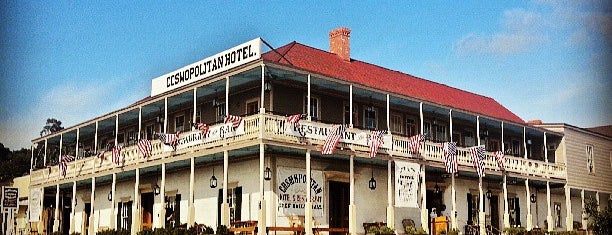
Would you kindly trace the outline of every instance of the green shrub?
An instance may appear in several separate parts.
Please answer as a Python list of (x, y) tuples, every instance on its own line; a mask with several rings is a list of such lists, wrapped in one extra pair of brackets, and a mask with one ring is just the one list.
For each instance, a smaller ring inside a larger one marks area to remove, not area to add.
[(112, 230), (99, 231), (95, 234), (98, 235), (130, 235), (130, 231), (124, 229), (116, 230), (112, 229)]
[(226, 235), (230, 234), (230, 232), (227, 226), (223, 225), (220, 225), (217, 229), (216, 234), (221, 235)]
[(504, 230), (505, 233), (507, 233), (507, 235), (525, 235), (527, 231), (526, 230), (525, 228), (521, 227), (506, 227)]

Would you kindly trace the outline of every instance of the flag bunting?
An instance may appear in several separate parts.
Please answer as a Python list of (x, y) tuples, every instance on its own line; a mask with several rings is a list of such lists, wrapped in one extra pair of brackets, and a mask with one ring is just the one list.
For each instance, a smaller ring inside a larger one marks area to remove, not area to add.
[(323, 155), (332, 155), (336, 147), (343, 135), (346, 130), (346, 126), (344, 125), (336, 125), (330, 130), (326, 139), (323, 144), (322, 151), (321, 151)]
[(225, 119), (224, 124), (232, 123), (233, 128), (237, 128), (240, 124), (242, 121), (242, 117), (240, 116), (228, 115)]
[(374, 158), (376, 155), (379, 149), (384, 143), (383, 136), (384, 138), (384, 132), (382, 131), (376, 131), (376, 130), (371, 132), (370, 147), (370, 151), (369, 156), (370, 158)]
[(458, 160), (456, 142), (447, 142), (443, 143), (443, 153), (446, 172), (452, 174), (458, 172)]
[(59, 164), (59, 169), (62, 176), (65, 177), (67, 169), (67, 163), (75, 160), (75, 156), (65, 155), (61, 157)]
[(152, 156), (152, 146), (151, 142), (147, 139), (140, 139), (137, 144), (139, 152), (142, 154), (143, 158), (146, 158)]
[(425, 140), (423, 134), (419, 134), (409, 138), (408, 144), (409, 146), (409, 152), (413, 154), (417, 154), (419, 151), (421, 142)]
[(473, 161), (474, 166), (476, 169), (479, 176), (480, 177), (484, 177), (485, 175), (485, 160), (486, 160), (484, 144), (483, 145), (477, 146), (469, 148)]

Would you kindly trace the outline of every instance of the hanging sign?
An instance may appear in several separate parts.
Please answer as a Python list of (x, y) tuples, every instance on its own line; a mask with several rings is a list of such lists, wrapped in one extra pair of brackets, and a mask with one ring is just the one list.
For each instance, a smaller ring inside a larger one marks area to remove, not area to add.
[(42, 208), (41, 210), (42, 200), (42, 188), (34, 188), (30, 190), (29, 201), (29, 221), (32, 222), (39, 222), (41, 218), (41, 214)]
[[(283, 128), (279, 129), (284, 130), (285, 134), (302, 138), (307, 138), (319, 140), (325, 140), (330, 133), (333, 127), (325, 124), (314, 122), (304, 121), (300, 121), (300, 125), (287, 125)], [(362, 130), (351, 128), (347, 128), (340, 140), (340, 142), (365, 146), (369, 146), (371, 137), (371, 133)], [(384, 143), (379, 148), (386, 149), (391, 149), (392, 143), (392, 135), (384, 135), (383, 138)]]
[(401, 161), (395, 161), (395, 207), (408, 207), (417, 208), (418, 204), (417, 202), (420, 165), (416, 163), (405, 162)]
[[(305, 214), (306, 191), (307, 189), (305, 169), (279, 167), (277, 170), (277, 187), (276, 189), (279, 200), (278, 201), (278, 211), (280, 216), (304, 216)], [(311, 199), (313, 212), (313, 216), (317, 218), (323, 217), (324, 209), (324, 198), (325, 192), (324, 185), (323, 172), (321, 171), (311, 170)]]
[[(180, 134), (178, 142), (176, 149), (181, 149), (193, 146), (200, 144), (204, 144), (220, 140), (231, 137), (239, 136), (245, 134), (245, 129), (244, 124), (245, 120), (242, 120), (238, 126), (234, 128), (232, 123), (222, 124), (211, 126), (205, 136), (203, 136), (200, 130), (185, 132)], [(173, 151), (172, 147), (164, 145), (164, 151)]]
[(257, 38), (216, 54), (202, 60), (183, 67), (152, 80), (151, 96), (153, 96), (190, 84), (203, 79), (229, 70), (256, 60), (261, 58), (261, 46), (262, 42), (261, 38)]
[(10, 187), (3, 187), (2, 190), (2, 206), (4, 209), (11, 208), (15, 208), (15, 210), (18, 206), (18, 196), (19, 196), (18, 192), (18, 188)]

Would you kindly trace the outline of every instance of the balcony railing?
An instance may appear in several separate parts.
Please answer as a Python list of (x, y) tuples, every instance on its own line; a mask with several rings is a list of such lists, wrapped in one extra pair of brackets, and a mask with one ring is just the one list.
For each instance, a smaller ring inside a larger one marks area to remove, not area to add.
[[(67, 180), (86, 175), (91, 175), (115, 169), (119, 167), (134, 167), (139, 164), (163, 160), (161, 159), (187, 154), (204, 155), (213, 148), (221, 146), (238, 144), (242, 143), (248, 145), (250, 141), (260, 138), (271, 141), (281, 142), (286, 144), (309, 145), (322, 146), (327, 132), (334, 126), (318, 122), (300, 121), (300, 127), (296, 128), (287, 124), (285, 117), (271, 114), (246, 116), (240, 128), (232, 129), (230, 124), (217, 124), (210, 127), (208, 135), (203, 139), (199, 131), (192, 131), (184, 133), (179, 145), (175, 150), (158, 140), (151, 141), (153, 149), (151, 157), (143, 158), (135, 145), (124, 147), (121, 153), (120, 164), (115, 164), (112, 160), (112, 151), (106, 151), (103, 158), (92, 157), (81, 159), (67, 163), (66, 176), (61, 176), (57, 165), (33, 171), (31, 177), (32, 185), (54, 182), (60, 180)], [(504, 162), (505, 170), (520, 175), (562, 179), (566, 178), (566, 170), (564, 165), (510, 156), (506, 156)], [(425, 142), (420, 148), (421, 156), (412, 154), (408, 151), (409, 141), (408, 137), (393, 135), (385, 135), (383, 144), (379, 153), (388, 153), (394, 156), (418, 159), (422, 157), (426, 161), (443, 163), (442, 146), (438, 143)], [(369, 154), (369, 131), (355, 128), (348, 128), (338, 147), (344, 149)], [(458, 147), (458, 164), (462, 166), (473, 167), (473, 161), (468, 149)], [(486, 152), (485, 168), (489, 171), (501, 171), (492, 152)]]

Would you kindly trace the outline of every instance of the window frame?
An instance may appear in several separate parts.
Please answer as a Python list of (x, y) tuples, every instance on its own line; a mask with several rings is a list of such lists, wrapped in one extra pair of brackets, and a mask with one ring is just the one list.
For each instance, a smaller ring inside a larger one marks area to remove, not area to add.
[[(310, 96), (311, 102), (311, 109), (310, 116), (311, 114), (311, 119), (316, 120), (320, 120), (321, 115), (320, 104), (320, 98), (317, 96), (312, 95)], [(303, 104), (303, 112), (307, 114), (308, 114), (307, 106), (308, 106), (307, 100), (308, 96), (307, 94), (304, 95)], [(313, 113), (313, 108), (315, 109)], [(313, 104), (314, 102), (314, 106)]]
[(227, 115), (227, 111), (225, 105), (226, 104), (225, 100), (222, 100), (221, 102), (220, 100), (217, 106), (215, 111), (216, 117), (216, 121), (218, 122), (223, 121), (223, 120), (226, 116)]
[[(586, 159), (586, 163), (587, 171), (589, 174), (593, 174), (595, 173), (594, 154), (594, 146), (591, 144), (587, 144), (585, 149)], [(590, 148), (590, 152), (589, 150)]]
[(419, 134), (418, 128), (417, 127), (416, 122), (414, 118), (406, 117), (405, 121), (406, 125), (406, 135), (411, 136), (413, 136)]
[[(378, 108), (374, 106), (367, 105), (363, 105), (363, 110), (364, 124), (364, 128), (366, 129), (370, 129), (375, 130), (373, 129), (378, 129), (378, 116), (379, 118), (378, 112)], [(368, 115), (369, 112), (373, 112), (374, 114), (374, 118), (373, 122), (374, 126), (369, 126), (369, 120), (370, 122)]]
[[(396, 134), (403, 134), (404, 132), (403, 118), (401, 114), (393, 113), (391, 114), (390, 115), (390, 127), (391, 131), (389, 132)], [(397, 127), (399, 127), (399, 131), (395, 129), (397, 129)]]
[[(183, 114), (178, 114), (174, 116), (174, 132), (176, 132), (181, 131), (181, 132), (185, 131), (185, 115)], [(179, 123), (178, 123), (180, 118), (182, 118), (182, 122), (180, 122), (180, 126), (179, 127)], [(179, 128), (180, 127), (180, 131)]]
[[(250, 115), (257, 114), (260, 107), (260, 98), (259, 97), (255, 98), (249, 99), (245, 101), (245, 114)], [(253, 112), (249, 112), (249, 105), (253, 104), (251, 103), (256, 103), (255, 109)]]

